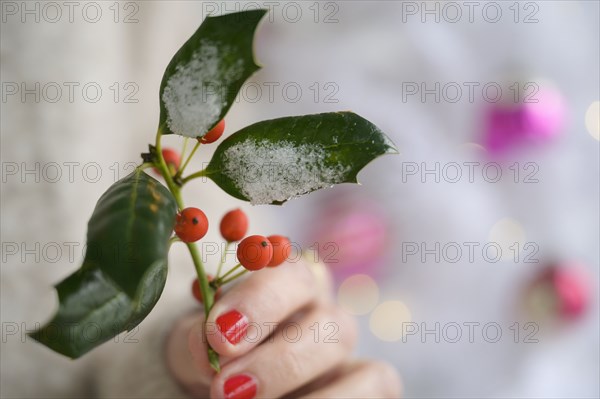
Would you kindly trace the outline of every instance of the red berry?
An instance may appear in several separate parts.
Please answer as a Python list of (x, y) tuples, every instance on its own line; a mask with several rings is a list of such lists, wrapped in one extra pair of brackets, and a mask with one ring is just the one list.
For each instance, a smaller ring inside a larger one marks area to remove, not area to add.
[(194, 242), (199, 240), (206, 235), (208, 228), (208, 220), (204, 212), (197, 208), (189, 207), (179, 213), (176, 218), (176, 224), (174, 229), (177, 236), (184, 242)]
[[(170, 148), (163, 148), (162, 153), (163, 157), (171, 174), (175, 174), (179, 168), (180, 164), (180, 157), (179, 153), (175, 150)], [(155, 173), (160, 175), (160, 171), (156, 168), (154, 168)]]
[(162, 150), (162, 154), (167, 166), (172, 173), (177, 171), (179, 169), (180, 163), (180, 157), (179, 153), (175, 150), (168, 148), (166, 148)]
[(288, 238), (284, 236), (278, 235), (272, 235), (267, 237), (273, 247), (273, 255), (271, 260), (267, 266), (270, 267), (275, 267), (280, 265), (287, 260), (291, 252), (291, 244)]
[(246, 238), (239, 243), (237, 250), (237, 256), (239, 261), (247, 270), (254, 271), (266, 267), (273, 257), (273, 247), (266, 237), (258, 235), (253, 235)]
[(214, 142), (218, 140), (222, 135), (225, 129), (225, 122), (223, 118), (212, 130), (211, 130), (202, 137), (198, 138), (199, 141), (203, 144), (209, 144)]
[[(203, 298), (202, 293), (200, 287), (199, 281), (197, 278), (193, 280), (191, 289), (194, 297), (198, 302), (203, 303)], [(220, 297), (221, 291), (221, 287), (219, 287), (216, 292), (215, 295), (214, 299), (216, 300)], [(211, 282), (215, 278), (211, 275), (207, 275), (208, 281)]]
[(247, 231), (248, 227), (248, 218), (246, 214), (240, 209), (236, 209), (226, 213), (222, 219), (220, 225), (220, 230), (222, 237), (229, 242), (233, 242), (241, 240), (245, 235)]

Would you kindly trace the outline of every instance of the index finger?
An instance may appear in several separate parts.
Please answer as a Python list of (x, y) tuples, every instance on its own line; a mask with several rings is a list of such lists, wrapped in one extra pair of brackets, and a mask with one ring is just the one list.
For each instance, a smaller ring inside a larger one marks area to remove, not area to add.
[(228, 357), (237, 357), (246, 353), (263, 341), (276, 329), (277, 325), (289, 318), (297, 312), (312, 305), (325, 297), (330, 285), (330, 278), (325, 272), (324, 267), (303, 260), (295, 263), (287, 263), (275, 268), (271, 268), (253, 273), (234, 287), (215, 303), (206, 322), (205, 337), (212, 348), (221, 355)]

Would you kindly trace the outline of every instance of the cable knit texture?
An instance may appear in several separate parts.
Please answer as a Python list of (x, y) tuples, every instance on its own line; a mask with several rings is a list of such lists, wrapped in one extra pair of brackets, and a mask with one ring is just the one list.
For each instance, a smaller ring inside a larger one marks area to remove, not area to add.
[(97, 397), (104, 398), (151, 398), (155, 399), (188, 398), (189, 396), (177, 383), (172, 377), (165, 364), (165, 341), (171, 329), (177, 320), (191, 309), (190, 297), (171, 300), (165, 300), (155, 308), (154, 312), (135, 329), (131, 332), (122, 334), (117, 342), (112, 342), (99, 349), (93, 363), (92, 371), (95, 378), (95, 389)]

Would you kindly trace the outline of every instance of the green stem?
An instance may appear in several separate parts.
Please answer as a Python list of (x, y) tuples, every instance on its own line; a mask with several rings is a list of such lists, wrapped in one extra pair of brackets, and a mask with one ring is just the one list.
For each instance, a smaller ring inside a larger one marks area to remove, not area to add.
[(186, 137), (183, 142), (183, 143), (181, 151), (181, 157), (184, 157), (186, 151), (189, 138), (187, 137)]
[[(208, 279), (197, 247), (195, 243), (186, 243), (194, 264), (204, 301), (204, 312), (207, 319), (214, 302), (215, 291), (209, 285)], [(159, 128), (156, 137), (155, 144), (158, 160), (158, 165), (156, 165), (161, 173), (169, 189), (173, 195), (180, 210), (184, 209), (183, 201), (181, 194), (180, 187), (175, 184), (164, 159), (162, 155), (161, 140), (162, 134)], [(212, 367), (218, 372), (220, 371), (219, 358), (217, 353), (209, 346), (208, 351), (208, 356)]]
[(203, 170), (196, 172), (182, 179), (182, 185), (196, 178), (209, 176), (209, 174), (206, 169), (203, 169)]
[(226, 279), (220, 279), (218, 283), (219, 286), (224, 285), (230, 282), (247, 273), (249, 271), (245, 269), (238, 273)]
[(222, 268), (225, 262), (225, 259), (227, 251), (231, 243), (232, 242), (227, 242), (226, 246), (225, 246), (224, 250), (221, 255), (220, 261), (215, 275), (215, 279), (218, 279), (222, 270)]
[(238, 264), (228, 271), (222, 276), (213, 280), (213, 284), (220, 285), (222, 285), (222, 281), (233, 273), (241, 267), (242, 267), (241, 263), (238, 263)]
[(143, 170), (147, 169), (151, 167), (154, 167), (154, 164), (150, 162), (148, 162), (140, 164), (137, 168)]
[(187, 166), (191, 160), (193, 156), (199, 147), (201, 143), (198, 141), (197, 141), (190, 154), (185, 161), (181, 167), (176, 174), (176, 178), (180, 177)]
[(181, 210), (184, 208), (180, 193), (179, 188), (174, 182), (167, 165), (162, 154), (161, 139), (162, 136), (160, 128), (157, 132), (155, 143), (156, 150), (156, 154), (158, 158), (158, 165), (155, 165), (159, 170), (161, 174), (165, 180), (167, 186), (173, 195), (177, 203), (179, 209)]
[[(190, 253), (192, 257), (193, 261), (199, 281), (201, 290), (202, 290), (204, 302), (205, 314), (208, 317), (209, 312), (213, 305), (214, 301), (214, 297), (215, 291), (210, 287), (208, 279), (204, 270), (203, 266), (198, 249), (195, 243), (186, 243), (186, 244)], [(210, 295), (204, 296), (205, 293), (210, 293)]]
[(172, 244), (176, 242), (180, 242), (181, 240), (176, 235), (172, 237), (169, 240), (169, 248), (170, 248)]
[[(204, 302), (204, 306), (205, 320), (207, 320), (214, 303), (214, 299), (216, 291), (211, 287), (204, 269), (196, 243), (192, 242), (186, 244), (193, 260)], [(219, 354), (208, 344), (208, 357), (211, 366), (218, 374), (220, 371)]]

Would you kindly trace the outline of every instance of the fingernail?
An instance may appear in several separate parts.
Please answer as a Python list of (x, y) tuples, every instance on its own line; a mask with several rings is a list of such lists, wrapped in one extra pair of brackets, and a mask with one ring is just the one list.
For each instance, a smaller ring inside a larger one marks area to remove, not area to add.
[(226, 380), (223, 388), (226, 399), (251, 399), (255, 397), (257, 390), (256, 382), (251, 376), (244, 374), (233, 376)]
[(236, 310), (232, 310), (216, 318), (216, 322), (219, 330), (231, 344), (235, 345), (245, 336), (248, 326), (248, 318)]

